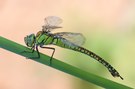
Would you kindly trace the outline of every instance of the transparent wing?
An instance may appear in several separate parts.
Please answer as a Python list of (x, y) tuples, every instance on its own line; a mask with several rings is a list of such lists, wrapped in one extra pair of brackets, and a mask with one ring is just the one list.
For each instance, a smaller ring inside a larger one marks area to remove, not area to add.
[(62, 24), (62, 19), (58, 17), (54, 16), (49, 16), (45, 18), (45, 25), (54, 26), (58, 26), (61, 22)]
[(54, 16), (49, 16), (44, 19), (45, 23), (44, 27), (43, 25), (43, 30), (51, 31), (53, 29), (60, 28), (62, 27), (58, 26), (61, 22), (62, 24), (62, 19), (58, 17)]
[(67, 40), (67, 41), (79, 46), (83, 45), (85, 41), (85, 37), (80, 33), (76, 33), (66, 32), (59, 32), (61, 33), (56, 33), (54, 34), (58, 37), (61, 37)]

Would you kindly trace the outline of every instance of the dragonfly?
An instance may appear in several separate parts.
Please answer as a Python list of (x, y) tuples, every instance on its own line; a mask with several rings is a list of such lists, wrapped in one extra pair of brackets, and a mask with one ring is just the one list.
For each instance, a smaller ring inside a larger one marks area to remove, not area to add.
[(123, 79), (115, 68), (113, 67), (106, 61), (104, 59), (93, 52), (81, 46), (83, 45), (85, 41), (85, 37), (80, 33), (66, 32), (62, 32), (52, 33), (53, 30), (60, 28), (61, 28), (63, 27), (59, 26), (62, 22), (62, 19), (56, 16), (49, 16), (44, 19), (45, 24), (42, 26), (42, 30), (38, 32), (37, 32), (36, 36), (35, 34), (26, 35), (28, 36), (24, 37), (25, 44), (29, 47), (30, 47), (32, 51), (30, 52), (33, 53), (35, 49), (37, 52), (37, 56), (38, 54), (37, 58), (40, 58), (40, 54), (38, 48), (39, 47), (47, 49), (49, 49), (53, 50), (52, 54), (50, 58), (50, 63), (51, 63), (53, 56), (55, 52), (55, 48), (51, 47), (46, 47), (46, 45), (54, 45), (64, 48), (76, 51), (87, 55), (98, 61), (100, 63), (106, 67), (113, 77), (120, 77), (123, 81)]

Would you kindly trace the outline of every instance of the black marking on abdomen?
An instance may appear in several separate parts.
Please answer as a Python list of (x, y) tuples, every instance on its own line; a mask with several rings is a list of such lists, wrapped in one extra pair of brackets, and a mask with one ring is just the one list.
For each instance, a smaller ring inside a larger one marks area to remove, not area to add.
[(78, 47), (80, 46), (76, 47), (75, 47), (71, 49), (85, 54), (86, 54), (91, 57), (95, 59), (105, 66), (109, 71), (113, 77), (120, 77), (123, 81), (123, 79), (117, 71), (116, 69), (115, 69), (107, 62), (99, 56), (92, 52), (82, 47)]

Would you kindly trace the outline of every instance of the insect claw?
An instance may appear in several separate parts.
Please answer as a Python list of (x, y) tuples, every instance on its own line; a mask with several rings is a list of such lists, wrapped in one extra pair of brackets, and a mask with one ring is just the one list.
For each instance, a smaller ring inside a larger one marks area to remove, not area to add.
[(119, 75), (119, 77), (123, 80), (125, 79)]

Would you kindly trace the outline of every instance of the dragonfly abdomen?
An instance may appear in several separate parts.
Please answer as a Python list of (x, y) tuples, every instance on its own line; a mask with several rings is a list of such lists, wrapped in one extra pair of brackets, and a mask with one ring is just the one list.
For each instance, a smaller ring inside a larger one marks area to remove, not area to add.
[(123, 79), (117, 71), (116, 69), (115, 69), (107, 62), (99, 56), (92, 52), (82, 47), (78, 46), (79, 47), (75, 47), (71, 49), (85, 54), (95, 59), (106, 67), (109, 71), (113, 77), (120, 77), (123, 81)]

